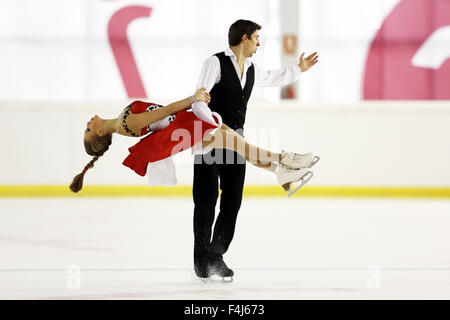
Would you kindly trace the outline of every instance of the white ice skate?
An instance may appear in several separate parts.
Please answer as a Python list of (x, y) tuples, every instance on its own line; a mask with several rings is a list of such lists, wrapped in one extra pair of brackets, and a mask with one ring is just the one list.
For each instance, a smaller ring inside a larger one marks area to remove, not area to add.
[(298, 154), (291, 152), (287, 152), (283, 150), (282, 152), (282, 156), (280, 162), (282, 164), (295, 169), (310, 168), (316, 164), (320, 159), (318, 156), (314, 156), (312, 153), (302, 154)]
[[(304, 185), (313, 177), (313, 173), (306, 168), (298, 169), (291, 168), (280, 163), (276, 171), (278, 183), (282, 186), (285, 191), (289, 192), (288, 198), (296, 192)], [(291, 184), (300, 181), (300, 185), (295, 189), (291, 191)]]

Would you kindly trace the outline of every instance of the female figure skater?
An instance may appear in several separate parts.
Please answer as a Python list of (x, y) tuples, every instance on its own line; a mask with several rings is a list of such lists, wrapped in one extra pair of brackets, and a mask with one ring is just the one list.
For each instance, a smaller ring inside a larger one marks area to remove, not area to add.
[[(142, 176), (146, 174), (162, 177), (169, 175), (174, 168), (170, 166), (149, 166), (155, 164), (162, 163), (176, 153), (192, 147), (227, 149), (233, 150), (249, 162), (257, 166), (275, 172), (279, 184), (291, 195), (312, 178), (312, 172), (307, 169), (311, 167), (320, 159), (310, 154), (297, 154), (285, 151), (281, 154), (271, 152), (250, 144), (241, 136), (227, 126), (222, 123), (220, 115), (209, 110), (197, 110), (187, 111), (195, 101), (210, 102), (210, 95), (202, 87), (193, 96), (170, 104), (164, 107), (156, 104), (139, 101), (135, 101), (124, 109), (118, 118), (112, 119), (103, 119), (96, 115), (88, 122), (84, 134), (84, 146), (87, 153), (94, 157), (75, 178), (70, 186), (71, 192), (77, 192), (82, 189), (84, 176), (88, 169), (93, 167), (95, 162), (107, 151), (112, 142), (112, 134), (117, 133), (124, 136), (137, 137), (148, 135), (138, 143), (129, 149), (130, 155), (124, 160), (123, 164), (129, 167)], [(298, 181), (302, 183), (294, 191), (290, 191), (291, 184)], [(150, 185), (165, 184), (157, 181)], [(179, 137), (184, 138), (180, 144)], [(170, 185), (177, 183), (172, 181)]]

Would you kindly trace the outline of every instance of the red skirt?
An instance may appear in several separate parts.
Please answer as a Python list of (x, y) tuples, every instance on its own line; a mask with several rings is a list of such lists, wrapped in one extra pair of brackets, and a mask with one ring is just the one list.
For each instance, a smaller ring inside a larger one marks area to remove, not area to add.
[(190, 148), (195, 144), (203, 140), (205, 134), (218, 127), (197, 118), (194, 113), (183, 110), (177, 113), (175, 119), (170, 125), (163, 129), (152, 133), (143, 138), (136, 144), (128, 149), (130, 153), (123, 162), (124, 165), (130, 168), (140, 175), (145, 176), (147, 172), (147, 166), (149, 162), (155, 162), (169, 157), (175, 154)]

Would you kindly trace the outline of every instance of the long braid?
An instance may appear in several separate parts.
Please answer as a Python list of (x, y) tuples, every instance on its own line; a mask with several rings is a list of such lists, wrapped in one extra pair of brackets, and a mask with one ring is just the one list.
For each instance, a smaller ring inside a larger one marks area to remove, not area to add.
[(99, 158), (101, 155), (97, 156), (94, 156), (90, 162), (86, 165), (81, 173), (74, 177), (74, 178), (71, 185), (70, 184), (70, 189), (71, 191), (76, 193), (80, 191), (81, 190), (83, 186), (83, 182), (84, 176), (88, 169), (93, 168), (94, 164)]
[(91, 168), (93, 168), (94, 164), (99, 158), (99, 157), (103, 155), (98, 155), (100, 156), (94, 156), (90, 162), (85, 166), (82, 172), (82, 173), (86, 173), (87, 170)]
[[(103, 150), (97, 152), (93, 151), (95, 155), (89, 163), (84, 167), (82, 172), (74, 177), (74, 178), (70, 186), (70, 190), (75, 193), (79, 192), (82, 189), (83, 185), (84, 176), (88, 169), (92, 168), (94, 167), (94, 163), (108, 150), (111, 143), (111, 136), (109, 136), (106, 140), (106, 144), (101, 146)], [(89, 148), (89, 144), (85, 144), (85, 148)], [(88, 153), (92, 153), (90, 149)]]

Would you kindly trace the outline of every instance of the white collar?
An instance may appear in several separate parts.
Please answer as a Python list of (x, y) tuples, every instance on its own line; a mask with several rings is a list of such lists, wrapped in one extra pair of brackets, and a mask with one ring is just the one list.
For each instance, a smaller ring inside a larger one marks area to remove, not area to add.
[[(234, 58), (237, 63), (237, 58), (234, 53), (231, 49), (230, 47), (227, 47), (224, 52), (226, 56), (234, 57)], [(251, 65), (251, 62), (249, 58), (245, 58), (244, 63), (245, 66), (247, 66)]]

